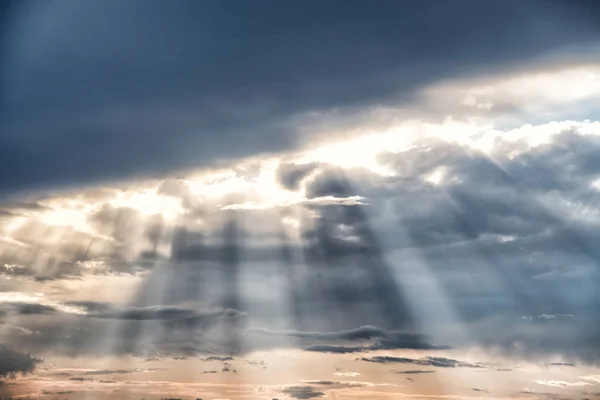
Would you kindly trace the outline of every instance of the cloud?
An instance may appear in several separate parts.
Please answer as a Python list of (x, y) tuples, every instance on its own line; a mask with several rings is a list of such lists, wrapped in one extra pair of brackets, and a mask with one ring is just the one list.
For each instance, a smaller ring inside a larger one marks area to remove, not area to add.
[(362, 342), (364, 345), (356, 346), (343, 346), (327, 344), (316, 344), (304, 348), (305, 350), (315, 352), (338, 353), (350, 353), (373, 350), (394, 349), (406, 349), (435, 350), (448, 349), (448, 346), (436, 346), (425, 342), (426, 337), (423, 335), (394, 331), (388, 331), (372, 326), (362, 326), (357, 328), (334, 332), (307, 332), (291, 330), (285, 331), (277, 331), (258, 328), (249, 328), (246, 332), (272, 336), (287, 336), (305, 340), (306, 341), (318, 341), (322, 342), (327, 341), (335, 343), (344, 342)]
[(318, 163), (311, 163), (298, 165), (291, 163), (283, 163), (279, 165), (277, 172), (277, 178), (283, 187), (289, 190), (298, 190), (302, 181), (308, 177), (318, 166)]
[(87, 316), (101, 318), (135, 320), (197, 320), (200, 322), (204, 319), (229, 318), (239, 318), (245, 314), (237, 310), (228, 309), (209, 312), (198, 312), (191, 309), (169, 306), (148, 306), (146, 307), (133, 307), (123, 308), (97, 313), (91, 313)]
[(140, 307), (130, 307), (114, 306), (110, 303), (87, 301), (54, 302), (46, 300), (42, 297), (38, 298), (33, 297), (30, 302), (7, 301), (0, 298), (0, 312), (7, 314), (32, 315), (63, 313), (92, 318), (132, 320), (141, 321), (146, 320), (169, 321), (183, 320), (201, 323), (205, 320), (226, 319), (233, 319), (243, 317), (245, 313), (231, 309), (226, 309), (211, 311), (199, 311), (189, 308), (163, 305)]
[(326, 386), (329, 390), (333, 389), (352, 388), (362, 387), (371, 385), (369, 383), (361, 382), (354, 382), (350, 381), (346, 382), (330, 381), (320, 380), (322, 381), (303, 381), (303, 383), (314, 385), (319, 385)]
[(29, 355), (12, 350), (0, 344), (0, 377), (9, 376), (16, 374), (32, 372), (39, 361)]
[(402, 357), (382, 356), (377, 356), (373, 357), (364, 357), (360, 360), (376, 363), (403, 363), (410, 364), (425, 365), (448, 368), (460, 367), (477, 368), (482, 368), (482, 365), (469, 363), (447, 358), (439, 357), (428, 357), (420, 359), (415, 359)]
[(233, 357), (225, 356), (226, 357), (218, 356), (210, 356), (203, 359), (205, 361), (232, 361), (233, 359)]
[(345, 346), (323, 345), (315, 345), (304, 348), (304, 350), (313, 352), (332, 353), (342, 354), (360, 352), (367, 350), (367, 347), (355, 347)]
[(161, 369), (143, 369), (136, 368), (132, 369), (115, 369), (109, 370), (111, 369), (103, 370), (96, 370), (86, 371), (82, 373), (85, 375), (117, 375), (134, 373), (139, 372), (146, 372), (159, 370)]
[[(211, 4), (148, 4), (136, 1), (128, 5), (67, 2), (60, 5), (17, 7), (7, 15), (2, 41), (10, 44), (3, 52), (4, 85), (0, 131), (0, 176), (5, 194), (21, 189), (82, 184), (161, 173), (195, 165), (289, 148), (299, 144), (299, 126), (306, 117), (341, 110), (352, 116), (356, 109), (375, 109), (411, 99), (420, 87), (441, 79), (529, 61), (535, 57), (592, 39), (598, 31), (585, 13), (572, 12), (577, 6), (535, 1), (524, 3), (512, 0), (491, 8), (476, 1), (450, 5), (441, 3), (432, 8), (417, 2), (406, 4), (388, 0), (367, 7), (362, 3), (318, 5), (311, 3), (244, 6), (228, 1)], [(105, 23), (116, 12), (122, 17), (108, 29)], [(420, 28), (425, 20), (436, 29), (425, 32)], [(41, 25), (48, 26), (48, 31), (38, 32)], [(80, 33), (75, 37), (66, 26)], [(519, 36), (520, 42), (507, 39)], [(158, 53), (165, 62), (157, 62)], [(51, 104), (43, 100), (53, 96)]]
[(326, 394), (322, 392), (315, 391), (313, 387), (307, 386), (297, 386), (295, 387), (290, 387), (283, 390), (282, 392), (288, 395), (293, 398), (300, 399), (306, 399), (322, 397)]
[[(377, 156), (390, 175), (365, 168), (345, 169), (322, 160), (298, 186), (309, 193), (364, 198), (364, 205), (295, 203), (288, 207), (223, 211), (217, 208), (199, 218), (185, 214), (169, 223), (144, 215), (142, 206), (116, 204), (114, 199), (100, 201), (81, 219), (114, 240), (92, 239), (84, 233), (69, 235), (71, 227), (43, 228), (46, 210), (30, 217), (39, 223), (20, 230), (15, 222), (11, 238), (30, 247), (5, 247), (1, 257), (19, 255), (20, 262), (6, 262), (5, 277), (53, 275), (65, 265), (81, 269), (72, 275), (85, 282), (107, 282), (105, 274), (127, 274), (140, 285), (135, 293), (118, 293), (118, 305), (33, 299), (4, 298), (8, 292), (47, 291), (69, 287), (71, 282), (2, 280), (3, 298), (0, 310), (5, 317), (19, 316), (18, 326), (41, 335), (8, 334), (16, 345), (31, 344), (59, 338), (57, 325), (76, 320), (87, 333), (71, 333), (74, 349), (84, 351), (84, 336), (114, 324), (123, 325), (119, 336), (132, 338), (119, 350), (139, 354), (145, 351), (177, 355), (228, 353), (243, 341), (248, 349), (297, 346), (313, 351), (346, 352), (403, 348), (432, 350), (446, 348), (431, 343), (446, 343), (455, 348), (477, 345), (517, 357), (589, 362), (597, 358), (600, 299), (596, 288), (599, 278), (597, 242), (600, 224), (595, 205), (598, 199), (598, 164), (593, 156), (600, 148), (597, 123), (566, 121), (505, 131), (485, 131), (468, 143), (428, 137), (399, 153), (389, 150)], [(156, 338), (155, 346), (132, 344), (146, 325), (166, 335)], [(165, 197), (189, 196), (185, 189), (203, 185), (191, 180), (163, 189)], [(140, 195), (132, 188), (115, 197), (140, 196), (151, 205), (163, 201)], [(258, 177), (260, 168), (253, 164), (245, 174)], [(213, 313), (235, 308), (223, 320)], [(62, 237), (59, 245), (47, 243), (55, 235)], [(44, 258), (55, 250), (59, 260)], [(59, 204), (78, 202), (75, 195)], [(245, 331), (246, 323), (261, 329)], [(229, 345), (218, 341), (230, 334)], [(248, 313), (238, 325), (238, 313)], [(52, 332), (46, 337), (39, 325)], [(199, 203), (209, 197), (198, 194)], [(409, 334), (422, 331), (432, 336)], [(156, 243), (157, 251), (148, 257)]]
[(428, 370), (408, 370), (404, 371), (394, 371), (395, 373), (402, 374), (424, 374), (433, 373), (436, 371)]
[(348, 377), (355, 377), (361, 375), (360, 373), (356, 372), (336, 372), (333, 374), (337, 376)]
[(371, 339), (375, 337), (380, 337), (385, 336), (386, 332), (376, 327), (370, 326), (363, 326), (358, 328), (336, 332), (304, 332), (291, 330), (285, 331), (274, 331), (257, 328), (250, 328), (248, 332), (252, 332), (270, 335), (279, 335), (303, 338), (329, 339), (340, 340), (348, 340), (350, 341)]
[(556, 387), (563, 387), (582, 386), (586, 386), (591, 385), (590, 383), (582, 382), (570, 382), (555, 380), (535, 380), (534, 382), (538, 384), (547, 386)]
[(595, 382), (596, 383), (600, 383), (600, 375), (592, 375), (588, 376), (581, 377), (579, 378), (583, 379)]

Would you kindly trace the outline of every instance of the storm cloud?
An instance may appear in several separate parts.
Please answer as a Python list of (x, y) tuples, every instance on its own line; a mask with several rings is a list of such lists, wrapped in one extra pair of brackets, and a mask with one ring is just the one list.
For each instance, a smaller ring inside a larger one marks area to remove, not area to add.
[(137, 1), (67, 2), (44, 4), (13, 2), (3, 8), (1, 46), (0, 149), (0, 180), (4, 194), (24, 189), (47, 189), (165, 172), (184, 167), (208, 166), (215, 161), (292, 148), (301, 143), (300, 130), (306, 117), (333, 112), (348, 114), (355, 110), (391, 105), (413, 98), (417, 89), (440, 79), (513, 65), (584, 43), (597, 36), (597, 6), (558, 1), (509, 1), (492, 5), (473, 0), (455, 3), (410, 1), (383, 1), (367, 5), (360, 1), (322, 2), (267, 1), (244, 5), (231, 1), (205, 2), (150, 3)]
[(423, 365), (447, 368), (463, 367), (474, 368), (482, 368), (481, 365), (464, 362), (452, 359), (440, 357), (428, 357), (421, 359), (415, 359), (402, 357), (382, 356), (377, 356), (373, 357), (363, 357), (362, 360), (364, 361), (376, 363), (401, 363)]
[(0, 344), (0, 377), (10, 376), (15, 374), (32, 372), (39, 360), (36, 359), (27, 354), (21, 353), (10, 349)]

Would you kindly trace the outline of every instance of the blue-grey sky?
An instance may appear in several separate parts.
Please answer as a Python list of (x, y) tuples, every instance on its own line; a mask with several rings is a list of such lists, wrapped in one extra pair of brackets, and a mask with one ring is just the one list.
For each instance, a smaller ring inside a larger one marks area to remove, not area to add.
[(48, 0), (0, 2), (0, 397), (20, 395), (43, 399), (178, 398), (370, 399), (421, 396), (576, 399), (600, 397), (600, 250), (600, 120), (600, 31), (598, 2), (545, 0), (460, 1), (137, 1)]

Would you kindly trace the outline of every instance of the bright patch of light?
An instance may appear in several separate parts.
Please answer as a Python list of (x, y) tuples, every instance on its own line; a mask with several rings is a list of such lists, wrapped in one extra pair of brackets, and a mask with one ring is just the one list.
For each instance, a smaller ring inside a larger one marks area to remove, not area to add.
[(59, 208), (46, 212), (42, 214), (40, 220), (47, 225), (54, 226), (67, 226), (79, 231), (86, 232), (90, 230), (89, 225), (88, 227), (85, 213), (79, 209)]
[(0, 236), (0, 242), (2, 242), (8, 244), (15, 245), (21, 247), (29, 247), (31, 246), (27, 244), (7, 236)]
[(274, 159), (260, 161), (257, 172), (246, 176), (237, 175), (235, 171), (231, 171), (202, 179), (202, 177), (189, 181), (190, 188), (195, 195), (204, 196), (210, 199), (219, 199), (226, 200), (230, 196), (240, 195), (248, 201), (231, 204), (222, 204), (218, 207), (223, 210), (242, 209), (267, 209), (280, 206), (287, 206), (301, 202), (304, 198), (302, 193), (285, 190), (278, 184), (277, 172), (280, 160)]
[(356, 372), (336, 372), (333, 374), (337, 376), (348, 377), (355, 377), (361, 375), (360, 373)]
[(3, 227), (4, 232), (8, 234), (17, 230), (21, 227), (27, 222), (27, 218), (25, 217), (15, 217), (5, 223)]
[(600, 384), (600, 375), (591, 375), (589, 376), (584, 376), (580, 377), (580, 379), (589, 380)]
[(298, 163), (302, 164), (316, 162), (323, 162), (346, 169), (359, 168), (364, 168), (384, 176), (389, 176), (393, 175), (393, 171), (382, 166), (377, 160), (378, 155), (384, 152), (399, 152), (406, 148), (413, 140), (413, 136), (403, 128), (385, 133), (374, 133), (350, 140), (341, 142), (323, 145), (313, 150), (307, 152), (299, 158)]
[(300, 225), (300, 221), (297, 220), (297, 219), (289, 217), (285, 217), (281, 219), (282, 224), (290, 226), (295, 229), (298, 229)]
[(164, 196), (157, 194), (155, 189), (148, 189), (136, 192), (134, 191), (119, 193), (116, 198), (108, 203), (116, 207), (129, 207), (139, 212), (144, 215), (161, 215), (167, 220), (173, 220), (182, 214), (183, 210), (180, 199), (170, 196)]
[(487, 111), (498, 109), (518, 110), (522, 112), (532, 113), (548, 111), (555, 107), (567, 104), (576, 104), (583, 101), (592, 101), (600, 98), (600, 65), (596, 64), (582, 65), (578, 64), (554, 69), (541, 69), (525, 72), (484, 77), (475, 79), (446, 82), (434, 85), (424, 90), (423, 95), (433, 101), (445, 101), (455, 103), (478, 110)]
[(439, 185), (442, 181), (444, 178), (446, 172), (445, 168), (441, 167), (442, 168), (437, 168), (433, 173), (428, 176), (425, 180), (435, 185)]
[(76, 264), (78, 267), (89, 270), (102, 270), (106, 269), (106, 264), (102, 261), (90, 260), (86, 260), (88, 261), (77, 261)]
[(570, 382), (554, 380), (536, 380), (535, 383), (547, 386), (554, 387), (560, 387), (581, 386), (587, 386), (591, 385), (591, 384), (584, 382)]

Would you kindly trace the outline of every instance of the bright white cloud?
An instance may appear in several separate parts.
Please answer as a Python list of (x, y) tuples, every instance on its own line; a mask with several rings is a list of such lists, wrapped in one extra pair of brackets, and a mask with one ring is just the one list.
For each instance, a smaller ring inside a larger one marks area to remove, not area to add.
[(557, 380), (535, 380), (534, 382), (538, 384), (553, 387), (571, 387), (584, 386), (588, 386), (591, 384), (584, 382), (569, 382)]

